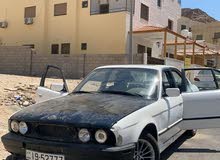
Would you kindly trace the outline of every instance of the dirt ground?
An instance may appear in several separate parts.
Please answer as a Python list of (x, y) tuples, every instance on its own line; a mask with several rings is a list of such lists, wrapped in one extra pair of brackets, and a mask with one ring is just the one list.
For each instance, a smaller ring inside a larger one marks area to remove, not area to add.
[[(0, 137), (6, 133), (7, 133), (8, 129), (8, 119), (12, 114), (21, 109), (28, 103), (32, 104), (32, 102), (34, 103), (35, 92), (40, 82), (40, 78), (34, 77), (29, 77), (10, 75), (6, 75), (0, 74)], [(72, 91), (77, 85), (80, 81), (78, 80), (67, 80), (67, 83), (70, 91)], [(9, 154), (4, 148), (1, 142), (0, 144), (0, 159), (6, 159), (6, 158)], [(48, 83), (56, 82), (60, 82), (59, 80), (55, 79), (48, 79)], [(17, 100), (18, 98), (19, 96), (19, 100)]]

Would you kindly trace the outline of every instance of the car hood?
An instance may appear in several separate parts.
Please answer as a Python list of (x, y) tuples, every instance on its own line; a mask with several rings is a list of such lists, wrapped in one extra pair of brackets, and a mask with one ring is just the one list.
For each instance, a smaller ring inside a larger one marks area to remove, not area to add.
[(33, 105), (18, 112), (11, 117), (11, 119), (19, 121), (32, 122), (51, 124), (65, 124), (65, 125), (69, 124), (74, 125), (77, 127), (94, 127), (110, 128), (117, 122), (121, 119), (145, 106), (152, 104), (156, 100), (147, 100), (143, 98), (139, 97), (122, 95), (106, 94), (71, 94), (60, 98), (54, 99), (49, 101)]

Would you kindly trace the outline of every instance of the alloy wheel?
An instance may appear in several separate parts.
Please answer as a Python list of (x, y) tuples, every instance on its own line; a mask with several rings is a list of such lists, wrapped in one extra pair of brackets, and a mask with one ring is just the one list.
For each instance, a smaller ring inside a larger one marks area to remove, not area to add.
[(151, 143), (145, 140), (141, 140), (141, 138), (136, 145), (134, 157), (134, 160), (155, 160), (155, 152), (153, 147)]

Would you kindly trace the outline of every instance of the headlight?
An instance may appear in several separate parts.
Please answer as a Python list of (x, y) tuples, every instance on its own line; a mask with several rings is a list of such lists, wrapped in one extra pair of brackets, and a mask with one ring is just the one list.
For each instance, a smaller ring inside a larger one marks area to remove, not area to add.
[(81, 129), (78, 134), (78, 136), (81, 142), (82, 141), (84, 143), (86, 143), (90, 141), (91, 135), (90, 137), (90, 132), (86, 129)]
[(19, 126), (18, 122), (13, 120), (10, 125), (10, 127), (12, 131), (17, 133), (19, 130)]
[(103, 130), (98, 130), (95, 134), (95, 138), (97, 142), (102, 144), (106, 142), (108, 137), (107, 138), (107, 133)]
[(24, 122), (20, 122), (19, 125), (19, 132), (24, 135), (25, 134), (28, 132), (28, 127), (26, 123)]

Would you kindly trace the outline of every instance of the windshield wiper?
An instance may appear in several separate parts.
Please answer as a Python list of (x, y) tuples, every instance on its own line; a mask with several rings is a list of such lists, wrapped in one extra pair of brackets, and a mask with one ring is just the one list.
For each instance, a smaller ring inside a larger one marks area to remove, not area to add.
[(99, 91), (99, 93), (103, 93), (114, 94), (127, 95), (132, 96), (145, 97), (143, 95), (136, 93), (132, 93), (121, 91), (113, 91), (109, 90), (105, 90), (103, 91)]
[(89, 93), (89, 94), (94, 92), (84, 91), (76, 91), (72, 93), (77, 94)]

